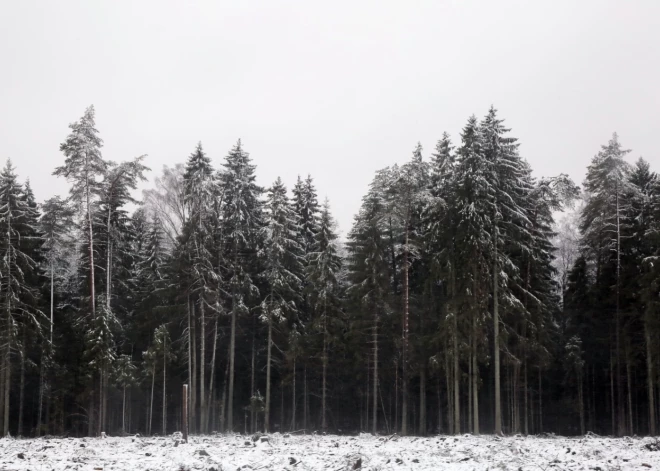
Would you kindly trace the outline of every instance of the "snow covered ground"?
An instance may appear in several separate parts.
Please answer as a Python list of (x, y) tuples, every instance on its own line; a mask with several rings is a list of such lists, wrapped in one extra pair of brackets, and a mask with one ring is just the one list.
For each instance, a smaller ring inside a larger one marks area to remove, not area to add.
[(320, 435), (295, 436), (272, 434), (263, 439), (234, 435), (192, 436), (188, 444), (178, 442), (176, 437), (43, 438), (39, 439), (0, 439), (0, 470), (29, 470), (33, 471), (68, 470), (217, 470), (290, 470), (443, 470), (590, 470), (595, 471), (660, 469), (660, 442), (650, 438), (606, 438), (592, 435), (582, 438), (544, 437), (438, 436), (424, 438), (408, 437), (375, 437), (363, 434), (359, 437)]

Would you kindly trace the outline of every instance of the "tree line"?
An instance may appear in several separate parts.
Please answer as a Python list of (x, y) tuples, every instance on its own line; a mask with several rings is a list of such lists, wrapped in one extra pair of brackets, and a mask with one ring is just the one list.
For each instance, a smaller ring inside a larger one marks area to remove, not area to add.
[[(345, 241), (339, 238), (328, 200), (320, 204), (312, 177), (298, 178), (290, 194), (280, 177), (266, 189), (256, 183), (256, 167), (239, 139), (216, 166), (199, 143), (185, 162), (164, 169), (138, 202), (134, 194), (148, 172), (143, 156), (119, 163), (104, 159), (93, 107), (88, 108), (59, 146), (64, 159), (53, 173), (69, 182), (70, 195), (37, 202), (28, 181), (22, 184), (9, 160), (0, 175), (0, 435), (166, 434), (181, 429), (182, 403), (187, 400), (192, 433), (267, 431), (406, 434), (465, 433), (655, 434), (658, 420), (660, 335), (660, 180), (643, 158), (631, 164), (615, 133), (590, 161), (582, 188), (565, 175), (537, 178), (519, 151), (519, 143), (492, 107), (483, 118), (469, 117), (455, 145), (445, 132), (427, 159), (418, 143), (407, 162), (377, 170)], [(182, 384), (190, 385), (184, 399)]]

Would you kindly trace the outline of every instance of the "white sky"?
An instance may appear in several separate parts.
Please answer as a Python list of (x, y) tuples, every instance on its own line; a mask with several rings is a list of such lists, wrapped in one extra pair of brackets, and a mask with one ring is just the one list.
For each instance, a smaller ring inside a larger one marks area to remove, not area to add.
[(458, 142), (458, 134), (470, 113), (482, 117), (493, 103), (521, 141), (521, 152), (540, 176), (567, 172), (580, 183), (589, 160), (616, 130), (624, 146), (632, 148), (631, 161), (642, 155), (660, 171), (660, 0), (447, 1), (188, 1), (68, 1), (0, 0), (0, 159), (12, 158), (22, 179), (29, 176), (39, 199), (68, 192), (66, 183), (50, 174), (64, 159), (58, 148), (68, 133), (68, 124), (78, 119), (89, 104), (95, 104), (106, 159), (120, 161), (146, 153), (154, 175), (165, 164), (183, 163), (200, 139), (217, 167), (239, 136), (258, 166), (258, 182), (266, 187), (280, 174), (290, 189), (298, 174), (313, 176), (321, 198), (328, 196), (344, 235), (376, 169), (408, 159), (417, 141), (421, 141), (427, 157), (445, 129)]

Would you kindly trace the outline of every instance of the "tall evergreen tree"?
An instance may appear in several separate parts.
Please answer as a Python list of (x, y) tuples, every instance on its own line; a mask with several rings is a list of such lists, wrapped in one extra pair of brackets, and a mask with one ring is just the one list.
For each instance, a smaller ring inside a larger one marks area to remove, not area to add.
[(226, 157), (220, 179), (220, 184), (223, 189), (224, 196), (221, 210), (222, 214), (225, 251), (226, 278), (229, 282), (231, 305), (231, 315), (228, 400), (227, 407), (227, 429), (233, 431), (236, 334), (237, 317), (241, 314), (249, 312), (251, 302), (258, 297), (259, 291), (254, 281), (255, 275), (252, 262), (262, 244), (264, 221), (263, 215), (262, 188), (256, 184), (255, 167), (252, 163), (248, 153), (244, 151), (240, 139)]

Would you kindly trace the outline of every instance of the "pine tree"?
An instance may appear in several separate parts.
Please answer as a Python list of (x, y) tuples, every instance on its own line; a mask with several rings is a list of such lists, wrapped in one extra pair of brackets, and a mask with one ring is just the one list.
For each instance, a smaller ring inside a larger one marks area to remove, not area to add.
[(93, 221), (93, 207), (101, 189), (101, 180), (107, 170), (108, 164), (103, 159), (101, 153), (102, 142), (95, 127), (95, 113), (94, 106), (89, 106), (80, 120), (70, 125), (71, 132), (65, 141), (61, 144), (60, 149), (65, 154), (65, 162), (63, 166), (57, 167), (53, 174), (65, 177), (72, 185), (70, 189), (70, 199), (81, 207), (87, 226), (86, 230), (88, 239), (90, 288), (89, 300), (92, 316), (95, 316), (95, 296)]

